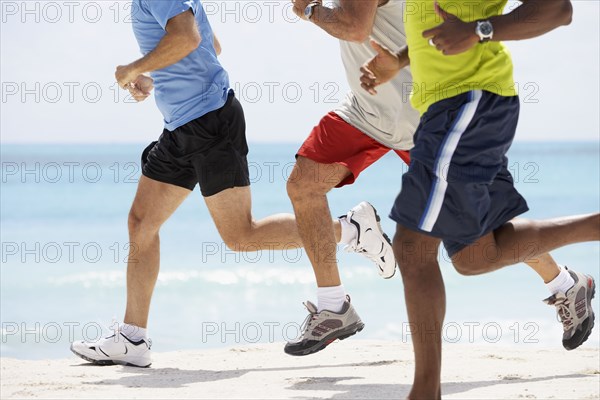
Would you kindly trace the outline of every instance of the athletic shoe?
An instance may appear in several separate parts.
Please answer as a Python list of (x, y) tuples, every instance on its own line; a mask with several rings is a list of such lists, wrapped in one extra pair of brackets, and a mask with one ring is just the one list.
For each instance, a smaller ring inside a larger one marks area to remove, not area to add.
[(394, 276), (396, 269), (396, 262), (393, 251), (391, 240), (383, 231), (380, 224), (380, 218), (375, 208), (367, 202), (362, 202), (347, 213), (347, 215), (339, 218), (346, 218), (347, 221), (355, 226), (357, 230), (357, 235), (356, 239), (345, 247), (345, 251), (359, 253), (365, 256), (374, 262), (379, 269), (379, 273), (383, 278), (388, 279)]
[(337, 339), (342, 340), (347, 338), (361, 331), (365, 326), (351, 304), (349, 296), (346, 296), (346, 300), (341, 311), (337, 313), (331, 311), (325, 310), (318, 313), (315, 305), (309, 301), (304, 304), (309, 313), (301, 328), (302, 334), (299, 338), (294, 341), (286, 343), (284, 350), (288, 355), (299, 356), (308, 355), (320, 351)]
[(594, 311), (593, 313), (591, 302), (595, 294), (595, 284), (594, 280), (591, 276), (568, 270), (575, 282), (574, 286), (565, 292), (559, 292), (544, 300), (545, 304), (554, 305), (557, 309), (558, 315), (563, 325), (564, 332), (562, 342), (565, 349), (572, 350), (578, 347), (587, 340), (590, 335), (594, 325)]
[(151, 364), (151, 345), (152, 343), (150, 339), (142, 339), (138, 341), (132, 341), (117, 329), (113, 335), (99, 340), (95, 342), (89, 342), (81, 341), (71, 343), (71, 351), (76, 355), (85, 360), (98, 365), (111, 365), (116, 364), (139, 367), (149, 367)]

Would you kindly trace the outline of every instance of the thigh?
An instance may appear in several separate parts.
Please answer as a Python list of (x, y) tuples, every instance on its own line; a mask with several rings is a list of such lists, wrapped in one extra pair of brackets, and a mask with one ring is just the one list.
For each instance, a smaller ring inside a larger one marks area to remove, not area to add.
[[(498, 250), (493, 232), (518, 216), (529, 210), (527, 202), (515, 188), (513, 179), (507, 168), (508, 161), (505, 157), (502, 166), (498, 174), (493, 179), (492, 183), (488, 185), (480, 185), (479, 192), (483, 194), (480, 202), (475, 204), (484, 205), (485, 214), (478, 215), (479, 210), (474, 207), (462, 212), (463, 216), (468, 215), (473, 217), (463, 219), (463, 224), (472, 226), (480, 231), (479, 235), (471, 240), (463, 241), (450, 237), (444, 239), (444, 245), (451, 256), (457, 255), (456, 259), (476, 263), (498, 259), (502, 255), (497, 254)], [(462, 191), (468, 193), (474, 190), (469, 188)], [(470, 221), (478, 221), (475, 227)]]
[(420, 265), (436, 263), (438, 258), (440, 239), (426, 235), (420, 232), (410, 229), (398, 224), (394, 238), (393, 244), (394, 252), (397, 261), (401, 267), (406, 266)]
[(338, 187), (352, 184), (358, 177), (363, 170), (367, 168), (391, 150), (365, 134), (345, 121), (335, 113), (331, 112), (322, 118), (298, 151), (297, 155), (311, 160), (319, 164), (326, 165), (338, 164), (346, 168), (350, 173), (335, 185)]
[(141, 221), (146, 225), (159, 227), (165, 222), (188, 196), (192, 191), (178, 186), (157, 181), (142, 175), (139, 182), (137, 190), (131, 209), (132, 216)]
[(238, 238), (242, 234), (247, 233), (252, 224), (251, 201), (251, 194), (250, 187), (237, 187), (224, 190), (215, 195), (204, 198), (205, 202), (221, 238), (227, 243), (231, 242), (233, 238)]
[(337, 186), (349, 176), (351, 175), (351, 171), (345, 166), (340, 164), (334, 163), (329, 164), (319, 163), (309, 158), (298, 156), (296, 164), (288, 181), (288, 186), (294, 186), (310, 190), (320, 194), (326, 193)]

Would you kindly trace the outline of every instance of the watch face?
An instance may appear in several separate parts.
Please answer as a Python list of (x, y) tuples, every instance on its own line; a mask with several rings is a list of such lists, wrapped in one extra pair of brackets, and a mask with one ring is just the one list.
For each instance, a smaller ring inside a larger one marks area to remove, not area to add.
[(304, 14), (307, 19), (312, 15), (313, 10), (313, 6), (310, 5), (306, 7), (304, 11)]
[(479, 28), (482, 35), (487, 36), (491, 34), (492, 34), (493, 30), (492, 24), (486, 21), (480, 24)]

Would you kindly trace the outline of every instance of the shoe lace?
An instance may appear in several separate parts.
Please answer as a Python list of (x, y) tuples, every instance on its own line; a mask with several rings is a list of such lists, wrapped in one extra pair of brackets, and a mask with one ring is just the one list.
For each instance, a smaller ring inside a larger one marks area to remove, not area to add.
[[(309, 313), (303, 322), (300, 328), (301, 334), (304, 335), (311, 328), (312, 324), (313, 321), (317, 319), (318, 314), (314, 313), (312, 313), (309, 309)], [(304, 305), (307, 309), (308, 311), (308, 306), (305, 302)]]
[(567, 331), (573, 328), (574, 324), (573, 323), (573, 317), (570, 311), (569, 307), (570, 303), (567, 298), (557, 298), (554, 303), (557, 309), (557, 314), (559, 318), (563, 325), (563, 331)]

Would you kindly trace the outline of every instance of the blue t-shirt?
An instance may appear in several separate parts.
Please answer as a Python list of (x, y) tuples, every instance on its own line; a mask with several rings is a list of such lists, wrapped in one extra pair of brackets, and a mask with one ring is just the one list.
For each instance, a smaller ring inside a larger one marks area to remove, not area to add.
[(170, 19), (190, 9), (194, 13), (202, 39), (200, 46), (189, 55), (175, 64), (160, 70), (153, 71), (151, 75), (154, 80), (156, 104), (164, 117), (166, 130), (172, 131), (193, 120), (222, 107), (226, 102), (229, 90), (229, 80), (228, 75), (219, 62), (213, 45), (214, 35), (200, 0), (132, 0), (132, 15), (133, 29), (141, 51), (144, 55), (155, 49), (160, 41), (166, 33), (165, 27)]

